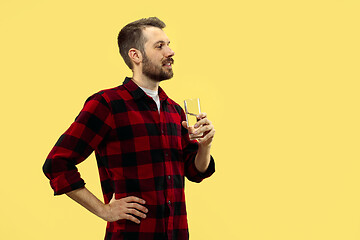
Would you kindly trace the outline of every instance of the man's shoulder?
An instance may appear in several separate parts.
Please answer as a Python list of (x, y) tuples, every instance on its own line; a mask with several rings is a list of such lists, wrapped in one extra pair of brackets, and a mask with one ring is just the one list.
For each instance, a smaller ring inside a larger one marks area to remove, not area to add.
[(102, 97), (108, 102), (119, 100), (125, 100), (131, 97), (129, 94), (129, 92), (125, 89), (123, 85), (119, 85), (119, 86), (114, 87), (100, 90), (92, 95), (91, 97), (97, 95)]

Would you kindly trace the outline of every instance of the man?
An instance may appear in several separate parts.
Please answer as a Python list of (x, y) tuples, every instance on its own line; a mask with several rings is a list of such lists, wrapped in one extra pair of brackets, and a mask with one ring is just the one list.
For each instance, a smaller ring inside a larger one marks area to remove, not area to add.
[[(194, 182), (200, 182), (215, 172), (214, 161), (210, 154), (210, 148), (215, 132), (213, 125), (207, 118), (206, 114), (202, 113), (197, 116), (199, 120), (193, 129), (188, 127), (185, 121), (185, 115), (181, 107), (169, 98), (159, 86), (160, 81), (172, 78), (173, 74), (172, 66), (174, 53), (169, 46), (170, 41), (163, 31), (165, 25), (158, 17), (137, 20), (125, 26), (118, 35), (120, 53), (133, 73), (133, 78), (126, 78), (122, 85), (96, 93), (87, 99), (83, 108), (71, 126), (59, 139), (50, 153), (43, 167), (43, 171), (49, 179), (55, 195), (65, 194), (108, 223), (105, 239), (181, 240), (189, 239), (184, 194), (184, 176)], [(95, 151), (105, 203), (96, 198), (86, 187), (75, 165), (86, 159), (94, 149)], [(188, 134), (197, 139), (191, 141)]]

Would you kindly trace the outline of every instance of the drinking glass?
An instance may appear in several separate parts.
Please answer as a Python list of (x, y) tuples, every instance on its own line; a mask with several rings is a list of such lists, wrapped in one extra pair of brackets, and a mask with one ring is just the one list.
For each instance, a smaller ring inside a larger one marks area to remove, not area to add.
[[(200, 103), (200, 99), (198, 98), (194, 98), (190, 99), (185, 99), (184, 102), (186, 117), (187, 126), (190, 128), (195, 129), (194, 126), (198, 120), (196, 116), (201, 113)], [(202, 136), (203, 134), (198, 135), (190, 134), (190, 139), (193, 140)]]

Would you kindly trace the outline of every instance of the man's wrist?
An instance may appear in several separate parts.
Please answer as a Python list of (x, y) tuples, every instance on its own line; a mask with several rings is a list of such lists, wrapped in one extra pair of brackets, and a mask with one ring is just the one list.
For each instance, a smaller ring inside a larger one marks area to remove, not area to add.
[(198, 151), (195, 160), (195, 166), (198, 171), (202, 173), (206, 172), (207, 169), (210, 162), (211, 157), (210, 152), (210, 146), (203, 146), (199, 145)]
[(205, 145), (199, 144), (198, 150), (198, 154), (200, 152), (202, 154), (208, 154), (210, 155), (211, 144), (209, 145)]
[(109, 204), (102, 204), (102, 205), (99, 211), (99, 217), (106, 221), (109, 221), (106, 219), (108, 219), (110, 211), (111, 211), (110, 206)]

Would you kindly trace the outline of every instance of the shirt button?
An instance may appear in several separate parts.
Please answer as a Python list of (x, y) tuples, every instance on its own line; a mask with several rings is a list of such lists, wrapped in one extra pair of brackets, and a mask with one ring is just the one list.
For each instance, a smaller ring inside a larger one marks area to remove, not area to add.
[(171, 176), (168, 176), (169, 181), (171, 178)]
[(165, 153), (165, 156), (168, 157), (168, 153)]
[(169, 206), (171, 203), (170, 199), (168, 202)]

